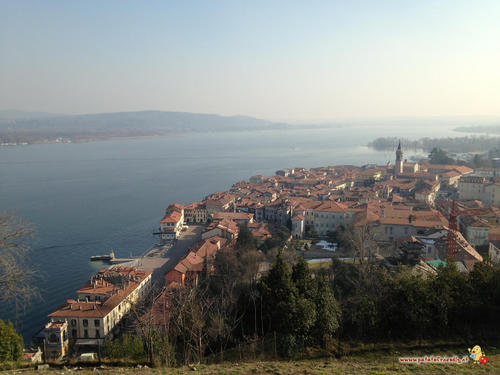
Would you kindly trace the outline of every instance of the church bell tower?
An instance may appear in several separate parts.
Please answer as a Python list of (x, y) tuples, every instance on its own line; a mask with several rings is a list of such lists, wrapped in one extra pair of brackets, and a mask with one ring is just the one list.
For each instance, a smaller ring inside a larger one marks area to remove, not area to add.
[(404, 173), (403, 172), (403, 152), (401, 148), (401, 143), (400, 140), (396, 152), (395, 172), (396, 175)]

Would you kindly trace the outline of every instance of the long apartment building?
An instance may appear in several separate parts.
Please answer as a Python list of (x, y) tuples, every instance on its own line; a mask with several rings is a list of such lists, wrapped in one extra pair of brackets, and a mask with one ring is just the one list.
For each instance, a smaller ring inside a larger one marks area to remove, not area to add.
[[(65, 354), (67, 343), (62, 338), (73, 341), (74, 345), (100, 345), (105, 337), (111, 334), (113, 330), (122, 319), (131, 309), (134, 304), (148, 291), (151, 284), (151, 272), (129, 267), (115, 267), (108, 269), (104, 269), (93, 275), (87, 283), (77, 291), (77, 298), (68, 300), (49, 315), (50, 321), (46, 327), (46, 346), (52, 348), (48, 358), (57, 359)], [(53, 331), (60, 328), (58, 332)]]

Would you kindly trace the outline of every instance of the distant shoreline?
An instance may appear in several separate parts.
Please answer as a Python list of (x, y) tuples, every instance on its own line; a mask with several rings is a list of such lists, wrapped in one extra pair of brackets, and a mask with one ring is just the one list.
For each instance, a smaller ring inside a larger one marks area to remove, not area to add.
[(69, 138), (59, 141), (57, 139), (51, 140), (42, 140), (38, 141), (30, 142), (8, 143), (0, 144), (0, 147), (16, 147), (36, 145), (45, 144), (62, 144), (81, 143), (100, 142), (120, 140), (146, 139), (167, 138), (183, 138), (182, 135), (146, 135), (144, 136), (111, 136), (107, 137), (87, 138), (81, 138), (73, 139)]
[(500, 125), (489, 125), (487, 126), (467, 126), (457, 127), (453, 129), (454, 131), (464, 133), (479, 133), (484, 134), (499, 135), (500, 133)]
[(188, 131), (162, 135), (158, 134), (152, 135), (126, 135), (120, 136), (116, 135), (110, 136), (82, 137), (77, 136), (73, 138), (65, 136), (59, 136), (52, 139), (43, 139), (32, 141), (21, 140), (20, 142), (0, 143), (0, 147), (5, 147), (26, 146), (38, 144), (55, 144), (59, 143), (63, 144), (74, 143), (83, 143), (109, 141), (131, 139), (146, 139), (169, 138), (182, 138), (188, 135), (196, 134), (219, 133), (238, 133), (245, 132), (268, 131), (285, 131), (293, 129), (309, 129), (313, 130), (330, 128), (334, 129), (338, 129), (342, 127), (333, 125), (332, 126), (324, 125), (311, 126), (297, 125), (284, 128), (279, 127), (251, 129), (217, 130), (193, 131)]
[(378, 151), (394, 151), (400, 141), (405, 149), (420, 150), (428, 152), (435, 148), (440, 148), (449, 152), (457, 153), (478, 152), (484, 153), (494, 148), (500, 147), (500, 137), (494, 135), (490, 136), (482, 135), (472, 135), (468, 136), (447, 138), (430, 138), (426, 137), (415, 140), (411, 140), (406, 138), (388, 137), (380, 137), (368, 143), (367, 146)]

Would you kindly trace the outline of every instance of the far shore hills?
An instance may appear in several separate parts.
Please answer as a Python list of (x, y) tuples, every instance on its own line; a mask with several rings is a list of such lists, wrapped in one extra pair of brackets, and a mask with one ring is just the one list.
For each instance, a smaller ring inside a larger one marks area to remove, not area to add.
[[(485, 143), (489, 146), (499, 143), (496, 135), (500, 135), (500, 119), (496, 118), (421, 118), (406, 118), (383, 120), (354, 120), (332, 123), (290, 124), (282, 122), (275, 122), (247, 116), (226, 116), (211, 114), (164, 111), (143, 111), (69, 115), (41, 112), (29, 112), (13, 110), (0, 110), (0, 146), (11, 146), (50, 143), (75, 143), (135, 138), (180, 137), (191, 133), (278, 130), (332, 128), (349, 128), (354, 124), (372, 124), (373, 126), (391, 124), (395, 126), (415, 126), (421, 122), (428, 124), (456, 124), (455, 131), (473, 133), (474, 135), (464, 137), (409, 140), (403, 140), (407, 148), (418, 148), (426, 151), (435, 146), (452, 151), (464, 150), (465, 143), (468, 152), (485, 150)], [(392, 138), (385, 137), (376, 139), (367, 145), (377, 150), (393, 150), (395, 142)], [(475, 134), (488, 134), (479, 137)]]
[(192, 132), (233, 131), (284, 129), (290, 125), (242, 116), (223, 116), (208, 114), (201, 114), (178, 112), (150, 111), (73, 115), (62, 115), (39, 112), (0, 111), (0, 144), (11, 144), (56, 143), (83, 142), (124, 138), (177, 136)]
[(0, 110), (0, 145), (9, 146), (48, 143), (75, 143), (133, 138), (179, 137), (190, 133), (217, 132), (257, 131), (268, 130), (283, 130), (301, 128), (338, 128), (344, 126), (337, 124), (309, 124), (293, 125), (282, 122), (276, 122), (245, 116), (226, 116), (210, 114), (163, 111), (146, 111), (69, 115), (41, 112), (28, 112), (13, 110)]

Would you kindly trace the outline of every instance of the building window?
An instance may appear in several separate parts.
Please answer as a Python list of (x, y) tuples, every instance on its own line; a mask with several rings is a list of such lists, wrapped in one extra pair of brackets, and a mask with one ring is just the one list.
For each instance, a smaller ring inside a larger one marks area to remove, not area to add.
[(88, 338), (89, 336), (88, 335), (88, 331), (86, 328), (84, 331), (84, 338)]
[(100, 338), (100, 331), (98, 330), (96, 330), (95, 335), (96, 338)]
[(73, 329), (71, 334), (72, 338), (76, 338), (77, 336), (77, 330), (75, 329)]
[(95, 321), (94, 319), (94, 325), (95, 327), (99, 327), (100, 325), (100, 320), (96, 319)]
[(88, 321), (89, 320), (85, 319), (83, 321), (83, 326), (86, 327), (88, 326)]
[(76, 320), (74, 319), (71, 320), (71, 325), (74, 326), (76, 326)]

